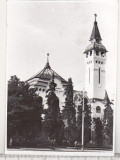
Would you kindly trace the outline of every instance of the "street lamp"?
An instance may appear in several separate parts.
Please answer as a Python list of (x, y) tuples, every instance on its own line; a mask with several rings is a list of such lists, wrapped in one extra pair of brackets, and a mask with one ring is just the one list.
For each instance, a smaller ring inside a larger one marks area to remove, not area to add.
[(82, 96), (83, 100), (82, 109), (82, 145), (81, 148), (83, 152), (84, 150), (84, 108), (85, 104), (84, 100), (86, 92), (83, 88), (83, 91), (81, 91)]

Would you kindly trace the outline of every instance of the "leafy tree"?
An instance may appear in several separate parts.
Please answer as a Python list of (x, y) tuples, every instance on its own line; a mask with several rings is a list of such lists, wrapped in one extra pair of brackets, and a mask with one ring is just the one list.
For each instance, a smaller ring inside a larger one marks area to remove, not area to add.
[(95, 118), (93, 119), (94, 123), (95, 135), (95, 140), (98, 147), (101, 147), (102, 146), (103, 138), (103, 125), (101, 120), (99, 119), (101, 118)]
[[(86, 97), (84, 97), (84, 141), (85, 145), (90, 142), (91, 138), (91, 120), (92, 122), (91, 117), (91, 107), (88, 103), (88, 98)], [(81, 141), (82, 133), (82, 112), (83, 98), (82, 99), (81, 104), (78, 108), (78, 113), (77, 122), (78, 136), (78, 141), (82, 142)]]
[(60, 143), (62, 141), (63, 133), (64, 124), (60, 113), (59, 102), (59, 100), (55, 93), (56, 82), (55, 84), (54, 79), (54, 73), (52, 76), (52, 79), (49, 84), (49, 88), (47, 92), (48, 94), (46, 95), (47, 99), (48, 109), (46, 109), (45, 118), (43, 124), (43, 128), (46, 132), (47, 136), (52, 140), (55, 139), (56, 141), (56, 143)]
[(65, 102), (65, 107), (63, 109), (62, 114), (63, 112), (63, 117), (66, 122), (66, 129), (65, 129), (67, 133), (66, 132), (66, 136), (67, 140), (75, 139), (76, 131), (76, 113), (75, 106), (73, 102), (73, 87), (72, 80), (70, 77), (68, 80), (68, 83), (65, 94), (66, 95)]
[(8, 121), (7, 126), (8, 124), (8, 144), (9, 142), (9, 138), (12, 137), (13, 137), (14, 139), (15, 135), (19, 135), (17, 137), (29, 138), (30, 136), (32, 137), (39, 132), (40, 132), (41, 128), (41, 123), (42, 117), (41, 119), (42, 109), (42, 101), (41, 97), (38, 97), (36, 93), (36, 89), (30, 88), (29, 84), (18, 79), (16, 75), (15, 76), (11, 76), (10, 80), (8, 82), (8, 106), (7, 104), (8, 110), (7, 109), (8, 114), (7, 121)]
[(26, 82), (21, 81), (17, 78), (16, 74), (15, 76), (11, 76), (11, 78), (8, 82), (8, 112), (13, 111), (19, 110), (22, 106), (33, 107), (33, 106), (36, 107), (38, 106), (38, 97), (36, 93), (36, 89), (34, 88), (30, 88), (29, 84)]
[(111, 104), (112, 104), (114, 103), (110, 102), (107, 92), (106, 91), (105, 99), (106, 105), (105, 106), (106, 108), (104, 110), (104, 116), (103, 120), (104, 130), (104, 137), (108, 137), (109, 139), (109, 140), (108, 144), (112, 144), (113, 142), (113, 109), (111, 108)]
[(88, 99), (86, 97), (84, 100), (85, 105), (84, 114), (84, 135), (85, 141), (84, 139), (85, 144), (89, 143), (91, 139), (91, 120), (92, 122), (91, 117), (91, 107), (88, 103)]

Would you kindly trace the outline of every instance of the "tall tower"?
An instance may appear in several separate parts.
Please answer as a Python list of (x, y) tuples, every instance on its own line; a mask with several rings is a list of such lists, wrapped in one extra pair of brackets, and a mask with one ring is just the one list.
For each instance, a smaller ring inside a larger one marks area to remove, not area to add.
[(96, 19), (97, 15), (95, 13), (95, 19), (93, 28), (90, 39), (90, 43), (86, 49), (84, 53), (85, 54), (86, 72), (86, 81), (85, 88), (87, 92), (89, 98), (91, 102), (92, 111), (92, 115), (95, 119), (95, 117), (99, 117), (101, 118), (103, 117), (104, 107), (104, 103), (103, 103), (105, 95), (105, 72), (106, 54), (107, 50), (106, 49), (102, 44), (101, 42), (102, 42), (101, 36), (99, 31), (98, 26)]

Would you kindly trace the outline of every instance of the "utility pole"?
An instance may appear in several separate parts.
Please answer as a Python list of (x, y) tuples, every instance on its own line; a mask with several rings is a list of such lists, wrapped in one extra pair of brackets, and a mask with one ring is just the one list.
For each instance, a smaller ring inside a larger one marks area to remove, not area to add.
[(85, 92), (83, 88), (83, 99), (82, 112), (82, 145), (81, 148), (83, 152), (84, 150), (84, 94)]

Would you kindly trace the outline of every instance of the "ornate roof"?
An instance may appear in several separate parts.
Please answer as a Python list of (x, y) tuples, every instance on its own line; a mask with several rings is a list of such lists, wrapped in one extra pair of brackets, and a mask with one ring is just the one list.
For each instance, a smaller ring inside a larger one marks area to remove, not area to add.
[(107, 51), (105, 47), (101, 42), (102, 38), (101, 40), (101, 37), (98, 27), (96, 19), (97, 15), (95, 14), (94, 14), (95, 15), (95, 19), (93, 28), (90, 38), (91, 43), (90, 43), (84, 52), (85, 53), (87, 53), (89, 51), (93, 50), (93, 49), (97, 51), (100, 51), (107, 52)]
[(106, 106), (109, 105), (113, 104), (110, 100), (108, 94), (106, 90), (105, 91), (105, 95), (104, 99), (97, 98), (93, 98), (89, 99), (90, 104), (91, 103), (96, 103), (94, 102), (99, 101), (106, 105)]
[(100, 44), (102, 43), (92, 42), (94, 43), (89, 44), (84, 53), (88, 53), (86, 52), (90, 51), (94, 49), (98, 51), (100, 51), (107, 52), (107, 51), (104, 45)]
[(53, 70), (51, 69), (48, 58), (47, 61), (47, 62), (44, 68), (39, 72), (27, 80), (27, 82), (28, 82), (33, 79), (38, 78), (39, 78), (39, 81), (35, 84), (38, 85), (45, 85), (46, 87), (46, 83), (48, 83), (51, 79), (51, 78), (54, 73), (54, 77), (60, 79), (60, 80), (63, 84), (67, 84), (67, 81), (58, 74)]

